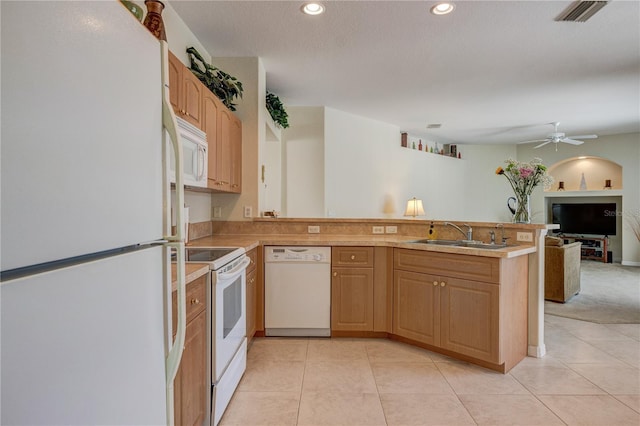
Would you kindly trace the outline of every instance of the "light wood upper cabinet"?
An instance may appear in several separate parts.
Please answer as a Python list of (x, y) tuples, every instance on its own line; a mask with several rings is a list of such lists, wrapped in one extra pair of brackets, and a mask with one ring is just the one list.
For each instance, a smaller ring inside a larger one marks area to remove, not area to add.
[(231, 150), (231, 160), (230, 162), (231, 166), (230, 181), (230, 191), (234, 193), (241, 193), (242, 185), (242, 123), (238, 118), (233, 115), (232, 117), (230, 138)]
[(203, 124), (203, 111), (202, 96), (206, 88), (198, 79), (173, 53), (169, 52), (169, 77), (170, 101), (176, 114), (202, 130)]
[(208, 189), (218, 192), (240, 193), (242, 176), (242, 122), (204, 85), (197, 78), (175, 55), (169, 52), (169, 67), (170, 101), (177, 115), (204, 131), (207, 137), (208, 149)]

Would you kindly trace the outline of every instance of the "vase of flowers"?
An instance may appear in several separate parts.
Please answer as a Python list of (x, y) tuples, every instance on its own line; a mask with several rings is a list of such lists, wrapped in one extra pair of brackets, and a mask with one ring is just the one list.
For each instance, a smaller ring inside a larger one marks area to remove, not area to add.
[(509, 159), (504, 162), (507, 164), (505, 168), (498, 167), (495, 173), (506, 177), (514, 192), (516, 205), (510, 208), (514, 214), (513, 219), (513, 223), (531, 223), (530, 200), (530, 196), (536, 186), (541, 184), (547, 189), (553, 182), (553, 178), (547, 172), (547, 168), (542, 164), (542, 160), (538, 158), (534, 158), (531, 162), (521, 162)]

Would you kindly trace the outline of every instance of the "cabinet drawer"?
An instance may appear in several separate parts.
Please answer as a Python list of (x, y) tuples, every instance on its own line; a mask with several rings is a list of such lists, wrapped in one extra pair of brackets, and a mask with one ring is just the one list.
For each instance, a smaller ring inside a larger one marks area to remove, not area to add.
[[(205, 310), (206, 304), (206, 286), (209, 274), (205, 274), (186, 285), (186, 323), (188, 324), (200, 313)], [(177, 293), (174, 291), (172, 295), (172, 324), (173, 332), (175, 333), (177, 322)]]
[(433, 252), (405, 249), (395, 249), (394, 258), (394, 269), (422, 273), (467, 279), (471, 280), (495, 283), (499, 283), (500, 260), (496, 258)]
[(350, 267), (373, 267), (374, 263), (373, 247), (332, 247), (332, 266), (335, 267), (345, 266)]
[(247, 275), (249, 274), (248, 273), (253, 271), (256, 269), (257, 261), (257, 249), (254, 248), (246, 253), (247, 257), (250, 259), (250, 263), (247, 268)]

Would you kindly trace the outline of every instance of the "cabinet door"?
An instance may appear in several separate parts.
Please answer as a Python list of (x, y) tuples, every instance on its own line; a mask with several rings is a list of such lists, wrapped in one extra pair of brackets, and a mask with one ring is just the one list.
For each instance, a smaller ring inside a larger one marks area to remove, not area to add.
[(221, 108), (222, 104), (215, 95), (208, 90), (203, 91), (203, 100), (202, 104), (203, 114), (203, 126), (202, 130), (206, 133), (208, 148), (208, 188), (215, 189), (219, 189), (218, 164), (218, 120), (218, 115)]
[(440, 339), (440, 326), (439, 322), (440, 312), (439, 296), (440, 290), (438, 276), (402, 271), (394, 271), (394, 306), (393, 329), (394, 334), (425, 343), (438, 346)]
[(247, 272), (246, 281), (246, 332), (248, 340), (252, 339), (256, 331), (256, 292), (257, 284), (256, 279), (257, 275), (255, 267), (251, 271)]
[(231, 192), (237, 193), (241, 193), (242, 171), (242, 122), (232, 114), (230, 141), (231, 145), (231, 157), (230, 188)]
[(209, 385), (206, 370), (207, 365), (206, 336), (206, 315), (203, 310), (196, 318), (187, 324), (184, 349), (179, 369), (174, 380), (174, 387), (175, 425), (201, 425), (206, 417), (208, 390)]
[(180, 99), (182, 94), (182, 73), (184, 66), (182, 63), (173, 53), (169, 52), (168, 64), (169, 66), (169, 94), (170, 102), (176, 114), (182, 116), (182, 108)]
[(226, 108), (220, 108), (218, 115), (218, 135), (217, 158), (218, 184), (217, 189), (228, 192), (230, 190), (231, 180), (231, 143), (230, 143), (232, 128), (232, 120), (233, 118), (230, 111)]
[(183, 94), (182, 96), (184, 108), (184, 114), (183, 118), (202, 130), (202, 97), (203, 93), (206, 88), (191, 71), (184, 67), (182, 75), (183, 82), (182, 87)]
[(499, 285), (452, 278), (441, 278), (445, 285), (440, 287), (441, 313), (441, 324), (440, 347), (447, 349), (479, 359), (499, 364), (502, 362), (499, 358), (499, 305), (500, 289)]
[(373, 331), (373, 306), (374, 302), (373, 285), (373, 268), (334, 268), (332, 274), (331, 330), (352, 331)]

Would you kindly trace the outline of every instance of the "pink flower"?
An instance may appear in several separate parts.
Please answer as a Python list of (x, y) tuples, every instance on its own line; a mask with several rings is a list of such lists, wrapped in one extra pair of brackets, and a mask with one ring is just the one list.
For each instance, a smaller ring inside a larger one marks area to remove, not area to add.
[(519, 171), (521, 177), (526, 179), (527, 178), (533, 174), (533, 170), (528, 168), (520, 168)]

